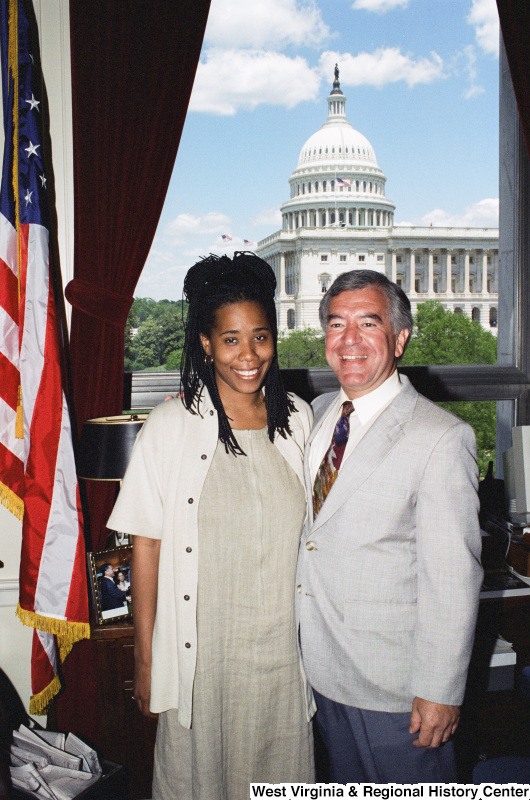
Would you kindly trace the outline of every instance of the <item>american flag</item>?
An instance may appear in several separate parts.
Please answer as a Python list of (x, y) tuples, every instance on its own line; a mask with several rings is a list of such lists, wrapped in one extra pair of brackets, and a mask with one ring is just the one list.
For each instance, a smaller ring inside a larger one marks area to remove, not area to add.
[(250, 246), (255, 246), (256, 244), (256, 242), (250, 240), (244, 239), (244, 244)]
[(42, 126), (43, 86), (36, 55), (30, 47), (30, 31), (23, 0), (0, 0), (0, 34), (5, 140), (0, 199), (0, 407), (0, 501), (22, 521), (22, 543), (18, 615), (23, 623), (35, 628), (32, 652), (32, 693), (30, 713), (45, 713), (47, 705), (61, 687), (57, 672), (58, 659), (64, 660), (76, 640), (89, 637), (88, 612), (83, 526), (73, 451), (70, 422), (62, 381), (56, 312), (49, 262), (48, 179), (44, 170)]
[(232, 241), (232, 237), (230, 235), (226, 234), (221, 236), (223, 242), (227, 243), (228, 242)]
[(339, 185), (340, 186), (351, 186), (351, 179), (345, 178), (337, 178), (337, 182)]

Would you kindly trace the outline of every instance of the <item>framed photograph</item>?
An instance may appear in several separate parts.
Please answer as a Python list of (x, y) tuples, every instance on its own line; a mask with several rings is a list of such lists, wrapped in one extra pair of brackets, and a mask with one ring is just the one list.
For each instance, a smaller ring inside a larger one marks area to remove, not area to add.
[(111, 548), (87, 553), (92, 601), (95, 615), (96, 623), (100, 625), (121, 619), (132, 618), (132, 606), (130, 588), (130, 565), (132, 554), (132, 545)]

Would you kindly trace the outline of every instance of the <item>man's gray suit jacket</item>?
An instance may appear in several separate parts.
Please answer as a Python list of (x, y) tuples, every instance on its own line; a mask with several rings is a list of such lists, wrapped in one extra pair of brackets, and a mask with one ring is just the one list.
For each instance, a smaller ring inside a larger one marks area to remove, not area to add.
[[(481, 540), (478, 519), (476, 444), (471, 427), (418, 394), (405, 376), (401, 376), (402, 390), (374, 422), (346, 460), (318, 516), (313, 521), (311, 509), (302, 537), (297, 574), (297, 610), (304, 666), (312, 687), (332, 700), (360, 708), (395, 712), (410, 711), (414, 696), (434, 702), (457, 705), (462, 701), (474, 633), (482, 574), (480, 562)], [(307, 453), (325, 415), (336, 394), (326, 394), (314, 400), (315, 421), (305, 457), (305, 478), (309, 498), (312, 492)]]

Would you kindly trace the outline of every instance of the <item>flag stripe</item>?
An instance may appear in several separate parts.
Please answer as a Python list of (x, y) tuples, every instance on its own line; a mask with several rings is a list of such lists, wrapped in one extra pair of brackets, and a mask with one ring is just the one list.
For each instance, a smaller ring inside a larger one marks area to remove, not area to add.
[(16, 275), (14, 275), (9, 266), (0, 258), (0, 305), (14, 321), (18, 318), (18, 281)]
[(15, 431), (16, 411), (0, 397), (0, 442), (14, 454), (21, 462), (24, 469), (25, 453), (25, 447), (24, 440), (15, 438)]
[(72, 527), (77, 526), (77, 482), (71, 440), (70, 422), (64, 396), (63, 403), (61, 426), (56, 466), (52, 488), (53, 492), (50, 506), (49, 527), (53, 532), (53, 537), (46, 536), (40, 562), (40, 570), (35, 595), (35, 611), (45, 610), (65, 618), (70, 591), (71, 576), (74, 572), (75, 560), (78, 542), (71, 534)]
[(10, 315), (6, 312), (4, 308), (0, 306), (0, 351), (11, 363), (14, 367), (18, 369), (19, 351), (19, 330), (18, 326)]
[(0, 374), (2, 377), (2, 387), (1, 389), (2, 399), (14, 412), (16, 410), (18, 387), (20, 378), (18, 369), (0, 352)]
[[(48, 318), (48, 308), (52, 313), (53, 305), (50, 309), (49, 269), (42, 269), (42, 262), (47, 263), (48, 259), (47, 249), (48, 241), (47, 230), (37, 225), (22, 225), (21, 235), (22, 243), (22, 284), (26, 289), (22, 291), (21, 302), (22, 310), (20, 324), (24, 325), (20, 355), (20, 364), (26, 448), (26, 459), (30, 449), (32, 432), (28, 424), (31, 420), (32, 429), (35, 404), (43, 375)], [(57, 344), (56, 340), (52, 341), (50, 355)], [(57, 378), (61, 380), (60, 372)]]
[(10, 270), (18, 282), (17, 257), (17, 239), (16, 230), (13, 225), (4, 214), (0, 214), (0, 258)]

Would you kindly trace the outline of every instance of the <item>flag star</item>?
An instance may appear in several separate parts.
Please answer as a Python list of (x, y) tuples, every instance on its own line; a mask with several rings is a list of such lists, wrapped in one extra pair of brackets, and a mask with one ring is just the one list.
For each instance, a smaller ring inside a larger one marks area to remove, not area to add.
[(44, 174), (41, 174), (39, 177), (41, 181), (43, 189), (44, 187), (45, 189), (47, 180)]
[(39, 111), (38, 106), (40, 105), (40, 101), (37, 101), (32, 93), (31, 99), (26, 99), (25, 102), (29, 104), (30, 104), (30, 110), (34, 110), (36, 107)]
[(29, 147), (25, 149), (28, 154), (28, 158), (32, 155), (37, 155), (37, 150), (40, 146), (40, 144), (33, 145), (33, 144), (30, 139), (29, 143)]
[(28, 189), (24, 198), (24, 199), (26, 202), (26, 207), (30, 204), (32, 203), (31, 197), (32, 197), (33, 192), (29, 191), (29, 189)]

